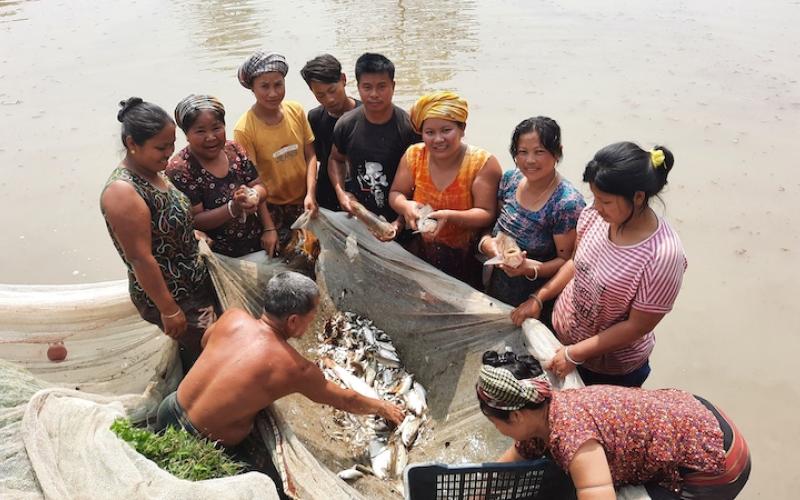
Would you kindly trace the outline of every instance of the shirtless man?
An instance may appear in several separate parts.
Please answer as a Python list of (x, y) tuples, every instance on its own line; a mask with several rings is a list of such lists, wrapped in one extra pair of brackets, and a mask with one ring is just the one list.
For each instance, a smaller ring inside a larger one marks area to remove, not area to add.
[(176, 391), (165, 398), (158, 410), (158, 429), (169, 425), (182, 427), (191, 433), (217, 441), (230, 451), (250, 435), (257, 413), (282, 397), (295, 393), (301, 393), (313, 401), (356, 414), (377, 414), (396, 425), (402, 422), (405, 413), (399, 407), (387, 401), (369, 398), (325, 379), (319, 368), (299, 354), (286, 340), (302, 336), (313, 321), (319, 301), (319, 290), (313, 280), (296, 272), (281, 272), (270, 279), (266, 287), (265, 313), (257, 320), (241, 309), (229, 309), (207, 330), (202, 339), (203, 351)]

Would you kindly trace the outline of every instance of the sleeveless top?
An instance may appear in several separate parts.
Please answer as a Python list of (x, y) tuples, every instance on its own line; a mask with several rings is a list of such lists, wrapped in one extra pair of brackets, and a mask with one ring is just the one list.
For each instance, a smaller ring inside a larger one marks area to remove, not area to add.
[[(151, 216), (152, 253), (160, 268), (167, 287), (176, 302), (180, 302), (191, 297), (208, 285), (210, 277), (204, 262), (199, 254), (198, 243), (193, 232), (193, 218), (189, 199), (173, 185), (163, 172), (158, 173), (168, 187), (167, 192), (162, 192), (143, 178), (123, 166), (118, 166), (109, 176), (103, 191), (114, 181), (121, 180), (130, 184), (147, 205)], [(101, 211), (106, 219), (106, 225), (115, 247), (127, 267), (131, 300), (137, 308), (156, 308), (154, 304), (137, 281), (131, 265), (127, 260), (108, 222), (105, 212), (101, 205)]]
[[(467, 210), (473, 208), (472, 186), (479, 171), (484, 166), (491, 155), (483, 149), (468, 145), (463, 160), (456, 177), (443, 191), (439, 191), (431, 178), (429, 168), (429, 151), (423, 142), (409, 147), (405, 155), (413, 180), (414, 190), (412, 199), (421, 204), (428, 204), (435, 210), (449, 209), (454, 210)], [(469, 247), (475, 238), (477, 230), (465, 228), (455, 224), (446, 224), (436, 238), (438, 242), (453, 248), (463, 249)]]

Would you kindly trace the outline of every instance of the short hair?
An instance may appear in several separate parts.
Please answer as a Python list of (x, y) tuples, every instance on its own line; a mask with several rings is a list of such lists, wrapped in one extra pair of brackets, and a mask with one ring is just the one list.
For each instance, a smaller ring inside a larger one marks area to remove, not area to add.
[(312, 59), (306, 62), (305, 66), (301, 69), (300, 74), (309, 87), (312, 81), (328, 84), (336, 83), (340, 80), (342, 72), (341, 64), (333, 55), (327, 54), (323, 54)]
[(561, 141), (561, 132), (560, 127), (556, 121), (548, 117), (542, 116), (536, 116), (524, 120), (517, 125), (512, 134), (510, 149), (511, 156), (515, 159), (518, 153), (519, 141), (521, 135), (533, 132), (537, 133), (540, 145), (550, 153), (557, 161), (561, 159), (563, 151)]
[(391, 61), (382, 54), (368, 52), (361, 55), (358, 59), (355, 66), (355, 72), (356, 80), (360, 81), (361, 75), (366, 74), (372, 74), (387, 73), (391, 81), (394, 81), (395, 67)]
[(315, 308), (319, 295), (319, 289), (314, 281), (308, 277), (299, 273), (291, 271), (284, 271), (275, 275), (268, 281), (265, 291), (266, 298), (264, 308), (265, 312), (280, 319), (284, 319), (293, 314), (304, 315), (310, 312)]
[(131, 97), (120, 102), (117, 118), (121, 125), (121, 138), (123, 146), (127, 148), (126, 137), (130, 136), (135, 144), (142, 145), (148, 140), (158, 134), (169, 124), (175, 122), (160, 106), (144, 101), (138, 97)]

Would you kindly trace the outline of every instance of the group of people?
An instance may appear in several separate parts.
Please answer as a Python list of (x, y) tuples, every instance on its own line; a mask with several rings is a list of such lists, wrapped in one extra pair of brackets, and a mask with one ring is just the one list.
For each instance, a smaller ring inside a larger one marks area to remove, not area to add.
[[(439, 91), (420, 97), (408, 112), (393, 104), (395, 67), (382, 54), (366, 53), (357, 59), (355, 73), (360, 100), (347, 95), (345, 75), (337, 58), (326, 54), (308, 61), (299, 73), (320, 105), (306, 114), (298, 102), (284, 100), (288, 63), (280, 54), (258, 51), (238, 69), (238, 82), (253, 93), (256, 102), (235, 122), (233, 142), (226, 138), (225, 106), (212, 95), (191, 94), (176, 105), (173, 118), (160, 107), (134, 97), (122, 102), (118, 115), (126, 156), (111, 174), (101, 197), (101, 208), (114, 244), (128, 268), (131, 298), (143, 318), (177, 340), (186, 378), (160, 409), (158, 418), (234, 448), (246, 440), (257, 412), (292, 391), (355, 413), (376, 413), (397, 424), (402, 410), (390, 403), (369, 399), (325, 381), (318, 369), (285, 342), (305, 332), (319, 303), (314, 281), (296, 273), (282, 273), (269, 282), (264, 316), (256, 319), (237, 309), (222, 314), (198, 248), (198, 237), (207, 239), (215, 252), (238, 258), (287, 257), (292, 224), (304, 212), (315, 213), (319, 207), (353, 213), (354, 200), (394, 226), (395, 241), (428, 263), (514, 307), (510, 318), (516, 325), (535, 317), (550, 327), (563, 345), (545, 368), (560, 378), (576, 369), (590, 388), (552, 393), (540, 366), (530, 357), (486, 353), (477, 388), (481, 408), (500, 431), (518, 441), (502, 460), (537, 456), (546, 451), (571, 474), (580, 498), (610, 498), (614, 485), (657, 482), (686, 498), (733, 498), (747, 479), (750, 464), (746, 445), (727, 417), (705, 400), (678, 391), (662, 392), (638, 390), (650, 374), (649, 358), (655, 344), (654, 328), (673, 307), (687, 263), (679, 237), (649, 205), (665, 186), (675, 158), (665, 146), (645, 150), (629, 141), (600, 148), (582, 172), (594, 198), (590, 207), (572, 183), (557, 172), (563, 153), (561, 129), (555, 120), (541, 116), (525, 119), (514, 128), (509, 149), (515, 168), (503, 172), (499, 159), (483, 149), (464, 142), (469, 103), (453, 92)], [(503, 256), (503, 237), (522, 250), (519, 262), (482, 266), (482, 261)], [(184, 132), (188, 146), (173, 156), (177, 126)], [(424, 208), (436, 229), (422, 232), (418, 226)], [(237, 355), (242, 363), (229, 371), (225, 363)], [(616, 428), (638, 431), (621, 436)], [(274, 477), (274, 468), (260, 468)]]

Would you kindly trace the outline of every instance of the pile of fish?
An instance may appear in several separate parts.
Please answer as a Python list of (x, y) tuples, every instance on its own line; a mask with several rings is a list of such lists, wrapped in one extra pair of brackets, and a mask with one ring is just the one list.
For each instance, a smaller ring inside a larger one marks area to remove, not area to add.
[(367, 397), (388, 400), (405, 408), (406, 416), (401, 425), (394, 429), (382, 418), (377, 416), (362, 417), (343, 412), (336, 412), (334, 420), (344, 430), (333, 437), (347, 442), (357, 454), (369, 453), (371, 470), (360, 465), (340, 472), (338, 476), (347, 480), (360, 478), (366, 470), (382, 480), (400, 477), (408, 461), (408, 452), (419, 439), (427, 418), (426, 392), (422, 385), (415, 381), (413, 375), (406, 372), (388, 335), (374, 325), (372, 321), (349, 312), (339, 312), (330, 318), (318, 334), (320, 365), (326, 377)]

